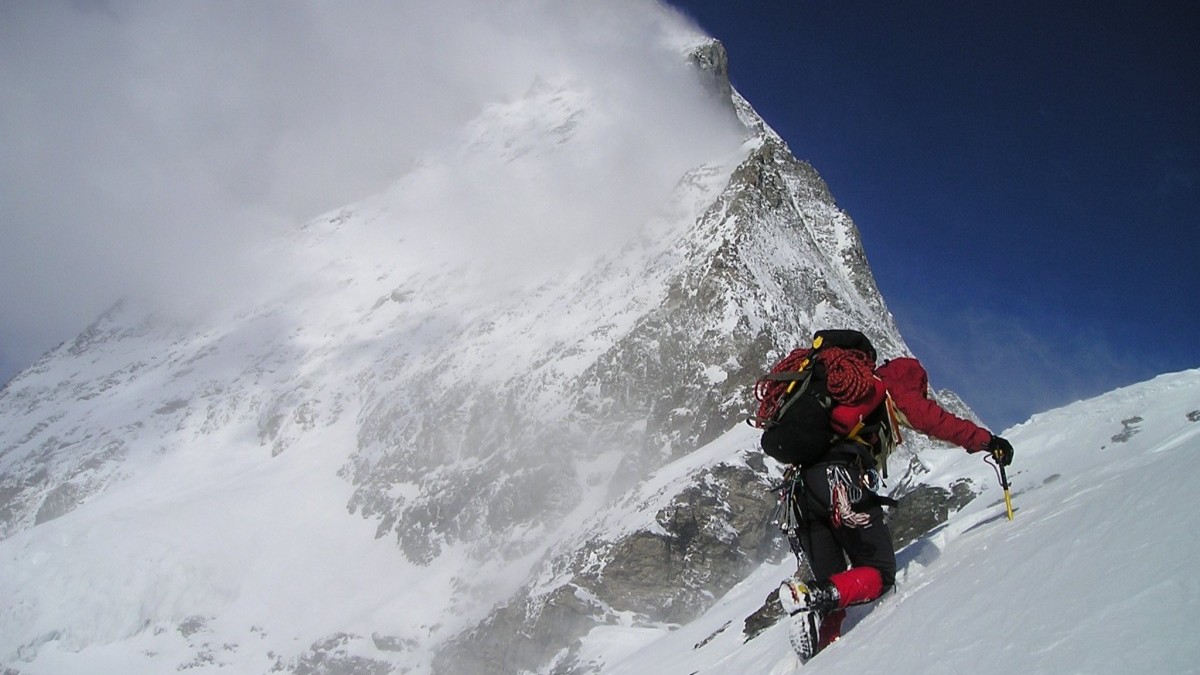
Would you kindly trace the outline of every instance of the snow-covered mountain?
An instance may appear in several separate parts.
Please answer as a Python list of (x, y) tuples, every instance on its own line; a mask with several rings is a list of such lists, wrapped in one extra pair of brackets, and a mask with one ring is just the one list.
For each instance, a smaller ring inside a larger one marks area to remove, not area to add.
[[(532, 75), (525, 93), (489, 103), (439, 151), (427, 153), (385, 191), (280, 234), (259, 256), (273, 282), (198, 320), (149, 310), (134, 299), (116, 305), (73, 341), (56, 348), (0, 390), (0, 596), (0, 661), (26, 672), (161, 672), (178, 668), (322, 672), (339, 652), (341, 667), (422, 672), (490, 652), (482, 646), (518, 633), (528, 637), (488, 668), (537, 667), (604, 614), (566, 626), (495, 620), (521, 601), (540, 607), (535, 570), (550, 565), (568, 576), (585, 573), (582, 556), (608, 570), (597, 597), (655, 619), (690, 619), (767, 553), (720, 534), (715, 540), (734, 562), (708, 571), (688, 564), (685, 579), (665, 577), (653, 593), (672, 609), (666, 616), (647, 604), (637, 573), (621, 584), (618, 567), (642, 565), (639, 543), (660, 548), (662, 532), (601, 548), (571, 550), (592, 515), (661, 466), (687, 456), (736, 427), (749, 408), (749, 385), (770, 361), (825, 325), (861, 325), (887, 355), (905, 349), (871, 277), (854, 225), (810, 166), (798, 160), (729, 85), (723, 48), (669, 20), (650, 68), (679, 95), (666, 112), (633, 102), (623, 84), (563, 66)], [(754, 508), (767, 472), (762, 461), (722, 480)]]
[[(0, 389), (0, 667), (21, 673), (293, 672), (298, 673), (643, 672), (699, 630), (707, 630), (706, 663), (781, 656), (776, 627), (741, 649), (711, 621), (738, 622), (757, 609), (787, 564), (784, 548), (765, 521), (778, 468), (754, 451), (756, 438), (744, 424), (753, 381), (772, 361), (822, 327), (853, 326), (867, 331), (885, 358), (907, 352), (867, 267), (856, 228), (812, 167), (798, 160), (729, 84), (724, 49), (669, 18), (656, 20), (654, 63), (678, 104), (665, 112), (632, 102), (623, 83), (565, 67), (530, 74), (527, 89), (486, 105), (451, 141), (417, 161), (386, 190), (280, 234), (258, 256), (273, 282), (197, 319), (124, 301)], [(903, 502), (892, 522), (900, 542), (928, 548), (926, 533), (965, 506), (942, 533), (980, 509), (987, 477), (947, 461), (958, 454), (916, 439), (892, 460), (893, 489)]]

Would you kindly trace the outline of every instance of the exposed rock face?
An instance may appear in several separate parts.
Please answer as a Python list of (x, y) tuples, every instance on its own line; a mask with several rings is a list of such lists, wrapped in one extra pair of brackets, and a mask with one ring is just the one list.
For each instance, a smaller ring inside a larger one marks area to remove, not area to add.
[(785, 613), (778, 596), (777, 589), (773, 588), (764, 601), (762, 606), (755, 612), (743, 620), (743, 635), (747, 641), (756, 637), (783, 618)]
[[(649, 525), (615, 537), (598, 530), (589, 532), (584, 545), (550, 561), (544, 574), (557, 579), (548, 589), (535, 585), (527, 588), (517, 599), (497, 609), (487, 620), (455, 641), (434, 664), (436, 672), (508, 673), (541, 668), (553, 657), (555, 672), (589, 672), (602, 664), (581, 663), (571, 645), (598, 625), (677, 624), (694, 618), (759, 564), (782, 553), (777, 530), (765, 521), (771, 506), (771, 475), (758, 452), (745, 452), (742, 460), (705, 467), (666, 493), (666, 503), (652, 512)], [(643, 509), (660, 500), (647, 499)]]
[(718, 41), (714, 40), (696, 48), (691, 52), (689, 59), (697, 68), (708, 85), (715, 99), (722, 101), (728, 101), (732, 105), (733, 98), (729, 75), (728, 55), (723, 45)]
[(960, 481), (951, 485), (950, 489), (926, 485), (921, 485), (901, 497), (897, 506), (889, 512), (888, 519), (896, 548), (900, 549), (947, 521), (950, 514), (961, 509), (978, 495), (968, 481)]
[[(0, 390), (0, 410), (11, 411), (10, 419), (21, 419), (7, 428), (0, 446), (0, 539), (32, 526), (59, 518), (114, 481), (116, 468), (128, 457), (127, 439), (145, 425), (134, 422), (123, 428), (91, 428), (85, 419), (70, 420), (61, 409), (40, 415), (39, 410), (65, 400), (84, 402), (99, 400), (131, 381), (148, 365), (134, 361), (89, 377), (76, 373), (49, 383), (26, 387), (16, 378)], [(66, 358), (83, 362), (97, 360), (108, 344), (119, 342), (132, 342), (154, 337), (150, 322), (129, 322), (120, 304), (108, 311), (71, 342), (65, 343), (20, 375), (21, 381), (54, 376), (58, 362)], [(161, 411), (162, 418), (168, 418), (174, 410)]]
[(309, 653), (289, 661), (278, 659), (271, 672), (284, 672), (296, 675), (389, 675), (397, 671), (390, 663), (351, 654), (347, 648), (354, 643), (363, 640), (358, 636), (340, 633), (312, 644)]

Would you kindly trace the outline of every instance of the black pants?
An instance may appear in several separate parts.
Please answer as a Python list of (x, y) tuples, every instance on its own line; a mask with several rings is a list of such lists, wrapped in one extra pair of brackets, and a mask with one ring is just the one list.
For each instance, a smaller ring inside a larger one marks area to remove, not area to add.
[[(801, 534), (801, 542), (817, 580), (826, 580), (831, 576), (852, 567), (870, 566), (878, 570), (882, 579), (884, 593), (895, 585), (896, 558), (890, 531), (885, 521), (882, 506), (871, 493), (863, 490), (853, 505), (855, 511), (869, 515), (869, 523), (862, 527), (850, 527), (847, 523), (835, 528), (831, 519), (831, 491), (828, 473), (829, 463), (822, 463), (802, 470), (807, 497)], [(862, 472), (853, 464), (838, 464), (844, 468), (852, 480), (861, 485)]]

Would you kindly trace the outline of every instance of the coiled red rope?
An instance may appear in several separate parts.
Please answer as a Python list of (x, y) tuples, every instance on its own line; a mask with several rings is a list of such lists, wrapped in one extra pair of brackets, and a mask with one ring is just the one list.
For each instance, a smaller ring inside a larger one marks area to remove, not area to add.
[(857, 403), (873, 392), (874, 364), (868, 355), (858, 350), (830, 347), (821, 351), (820, 357), (826, 368), (827, 378), (827, 388), (832, 398), (839, 403), (846, 404)]
[[(874, 364), (868, 355), (858, 350), (828, 347), (819, 350), (819, 356), (826, 369), (826, 387), (831, 397), (840, 404), (852, 404), (869, 395), (873, 391)], [(767, 421), (774, 419), (782, 404), (784, 396), (792, 382), (785, 380), (775, 380), (765, 377), (756, 381), (755, 396), (759, 404), (756, 416), (750, 420), (755, 427), (763, 428)], [(799, 371), (812, 354), (812, 349), (800, 348), (792, 351), (771, 369), (770, 374)]]

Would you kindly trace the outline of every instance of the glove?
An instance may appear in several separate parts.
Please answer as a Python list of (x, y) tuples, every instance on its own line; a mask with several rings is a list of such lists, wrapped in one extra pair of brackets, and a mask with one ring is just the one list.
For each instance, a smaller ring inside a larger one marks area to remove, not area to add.
[(985, 449), (1000, 466), (1007, 466), (1012, 463), (1014, 451), (1011, 443), (1002, 437), (993, 435)]

